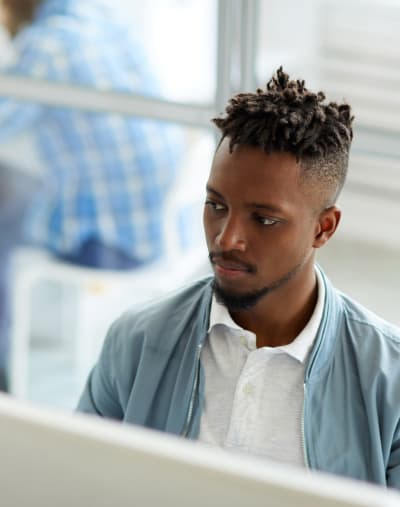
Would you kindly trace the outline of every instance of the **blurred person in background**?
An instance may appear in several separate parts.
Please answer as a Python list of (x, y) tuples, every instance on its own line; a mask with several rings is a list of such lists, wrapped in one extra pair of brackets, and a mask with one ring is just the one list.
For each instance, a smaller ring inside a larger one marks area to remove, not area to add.
[[(29, 204), (23, 226), (23, 241), (43, 247), (66, 261), (85, 266), (112, 269), (134, 269), (163, 255), (162, 218), (166, 197), (176, 177), (181, 151), (181, 139), (176, 127), (152, 120), (48, 106), (0, 97), (0, 143), (8, 143), (25, 131), (30, 131), (43, 172), (43, 177)], [(147, 64), (143, 50), (108, 4), (100, 0), (0, 0), (0, 21), (9, 33), (15, 53), (15, 61), (4, 67), (2, 73), (62, 83), (71, 83), (106, 90), (140, 93), (152, 96), (158, 93), (155, 80)], [(7, 333), (3, 330), (0, 337), (0, 387), (6, 391)], [(0, 321), (7, 322), (6, 276), (3, 272)], [(2, 223), (1, 236), (7, 236), (15, 225), (11, 221), (7, 225)], [(25, 198), (20, 202), (23, 210), (27, 202)]]

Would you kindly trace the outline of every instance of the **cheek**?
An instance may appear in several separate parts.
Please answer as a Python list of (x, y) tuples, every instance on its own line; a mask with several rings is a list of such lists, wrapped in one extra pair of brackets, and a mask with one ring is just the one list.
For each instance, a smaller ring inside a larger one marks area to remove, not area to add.
[(206, 234), (206, 236), (210, 227), (210, 222), (208, 216), (207, 210), (206, 207), (203, 211), (203, 226)]
[(301, 228), (289, 227), (284, 231), (279, 231), (279, 233), (269, 235), (268, 241), (262, 243), (258, 242), (257, 247), (257, 255), (263, 257), (273, 260), (275, 266), (282, 266), (288, 263), (297, 262), (306, 255), (306, 254), (312, 247), (313, 237), (309, 229)]
[(207, 209), (205, 209), (203, 213), (203, 226), (206, 239), (208, 246), (211, 243), (213, 238), (214, 233), (213, 229), (216, 227), (213, 227), (213, 222), (211, 221), (209, 215), (208, 217)]

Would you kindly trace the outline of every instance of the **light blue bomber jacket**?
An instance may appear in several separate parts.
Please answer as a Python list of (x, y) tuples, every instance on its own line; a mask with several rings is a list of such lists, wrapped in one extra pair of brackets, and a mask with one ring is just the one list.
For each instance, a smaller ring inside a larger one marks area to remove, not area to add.
[[(307, 366), (304, 381), (304, 411), (303, 415), (304, 447), (307, 464), (310, 468), (390, 486), (400, 489), (400, 329), (392, 326), (333, 288), (324, 274), (323, 276), (326, 289), (323, 316)], [(200, 352), (208, 331), (212, 291), (212, 277), (207, 277), (145, 308), (128, 312), (112, 325), (107, 336), (98, 362), (92, 370), (78, 405), (78, 410), (197, 439), (204, 395), (204, 374), (200, 361)]]

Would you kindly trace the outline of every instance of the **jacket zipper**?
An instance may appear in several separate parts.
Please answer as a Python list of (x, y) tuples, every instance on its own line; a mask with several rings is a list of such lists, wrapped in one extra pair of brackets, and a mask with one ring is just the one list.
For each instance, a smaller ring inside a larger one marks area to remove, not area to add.
[(303, 386), (303, 405), (302, 409), (301, 428), (301, 432), (302, 442), (303, 454), (305, 466), (308, 470), (310, 467), (307, 454), (305, 436), (305, 428), (304, 430), (305, 422), (305, 408), (306, 388), (306, 384), (304, 381)]
[(194, 379), (189, 406), (184, 428), (180, 436), (187, 437), (191, 426), (195, 397), (199, 382), (200, 364), (200, 356), (203, 344), (204, 343), (199, 343), (197, 347), (196, 360), (196, 369)]

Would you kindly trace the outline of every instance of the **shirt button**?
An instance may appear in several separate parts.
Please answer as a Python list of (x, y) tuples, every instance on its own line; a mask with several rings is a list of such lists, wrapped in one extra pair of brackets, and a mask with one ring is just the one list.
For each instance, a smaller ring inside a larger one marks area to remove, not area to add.
[(254, 389), (254, 385), (249, 382), (243, 386), (243, 394), (246, 396), (250, 396), (254, 393), (255, 387)]
[(240, 336), (240, 341), (243, 346), (247, 346), (247, 338), (243, 335)]

